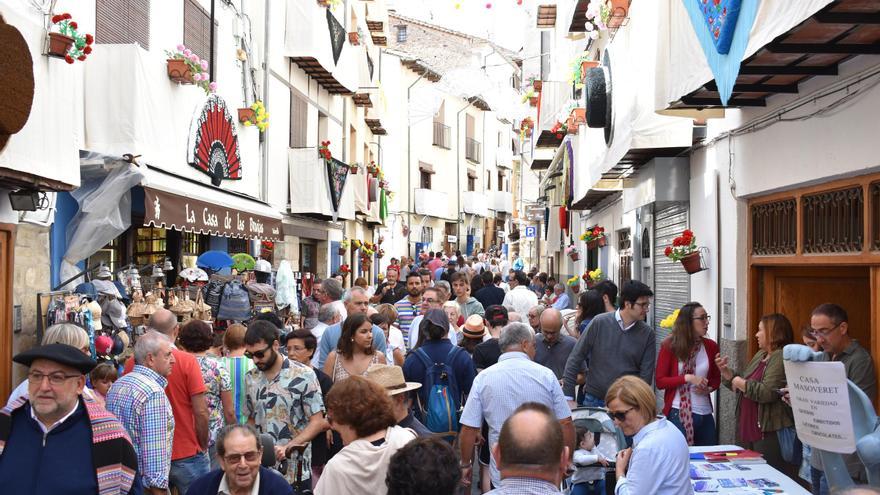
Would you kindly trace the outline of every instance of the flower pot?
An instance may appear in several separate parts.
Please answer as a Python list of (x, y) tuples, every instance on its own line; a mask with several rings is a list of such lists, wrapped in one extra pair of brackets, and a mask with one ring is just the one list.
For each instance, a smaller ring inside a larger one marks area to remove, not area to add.
[(48, 55), (57, 58), (64, 58), (68, 51), (74, 43), (74, 39), (59, 33), (51, 32), (49, 35), (49, 44)]
[(238, 116), (239, 122), (243, 123), (248, 122), (254, 123), (256, 120), (256, 114), (254, 110), (250, 108), (238, 108)]
[(606, 0), (610, 11), (610, 16), (606, 25), (611, 29), (615, 29), (620, 27), (628, 16), (628, 10), (632, 0)]
[(580, 256), (579, 252), (575, 251), (571, 251), (573, 252), (569, 252), (568, 255), (572, 261), (578, 261), (580, 258)]
[(689, 274), (693, 274), (699, 272), (703, 270), (701, 263), (700, 253), (698, 251), (685, 256), (680, 261), (685, 270)]
[(592, 240), (587, 242), (587, 248), (590, 249), (594, 249), (598, 247), (599, 245), (599, 241), (596, 239)]
[(598, 238), (598, 247), (605, 247), (607, 243), (607, 239), (605, 236)]
[(599, 66), (599, 61), (581, 61), (581, 80), (584, 81), (587, 73), (589, 69), (594, 68)]
[(566, 132), (573, 135), (578, 133), (578, 126), (574, 119), (570, 116), (566, 121)]
[(529, 97), (529, 103), (531, 107), (536, 107), (538, 102), (538, 97), (536, 96), (532, 96), (534, 97)]
[(338, 255), (343, 256), (346, 254), (347, 250), (348, 249), (342, 248), (338, 248)]
[(541, 92), (542, 88), (542, 81), (537, 79), (533, 81), (533, 88), (535, 92)]
[(348, 35), (349, 42), (353, 45), (359, 45), (359, 34), (356, 32), (349, 32)]
[(586, 108), (574, 108), (571, 112), (570, 116), (574, 121), (578, 125), (586, 123)]
[(187, 63), (181, 59), (167, 59), (167, 72), (168, 76), (171, 80), (180, 84), (194, 84), (193, 76)]

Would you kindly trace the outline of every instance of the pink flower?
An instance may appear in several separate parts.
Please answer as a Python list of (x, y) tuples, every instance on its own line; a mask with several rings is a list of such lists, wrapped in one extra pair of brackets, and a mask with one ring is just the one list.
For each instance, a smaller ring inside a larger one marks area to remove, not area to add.
[(202, 73), (194, 73), (192, 77), (194, 82), (198, 82), (202, 80)]
[(207, 71), (209, 66), (208, 67), (208, 62), (205, 60), (200, 60), (200, 68), (201, 66), (202, 70)]
[[(183, 52), (184, 57), (189, 58), (192, 54), (191, 50), (188, 49), (184, 49)], [(184, 45), (179, 45), (182, 46)]]
[(198, 64), (200, 60), (200, 58), (194, 53), (189, 56), (189, 60), (195, 64)]
[(215, 82), (211, 82), (209, 85), (209, 89), (212, 93), (217, 91), (217, 83)]
[(183, 44), (178, 44), (176, 48), (178, 52), (182, 52), (187, 49), (186, 48)]

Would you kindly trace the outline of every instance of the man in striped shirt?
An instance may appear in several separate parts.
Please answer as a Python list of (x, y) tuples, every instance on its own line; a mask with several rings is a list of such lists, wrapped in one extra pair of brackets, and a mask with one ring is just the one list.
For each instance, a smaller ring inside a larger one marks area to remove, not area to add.
[(409, 344), (410, 334), (410, 328), (414, 319), (420, 314), (420, 308), (422, 301), (423, 286), (421, 277), (417, 271), (412, 271), (407, 276), (406, 280), (407, 296), (395, 303), (394, 306), (398, 313), (397, 324), (401, 331), (407, 348), (413, 347)]
[(108, 393), (106, 400), (106, 409), (117, 417), (129, 433), (136, 452), (145, 494), (166, 494), (168, 489), (174, 427), (174, 416), (164, 390), (174, 362), (171, 341), (167, 336), (155, 331), (149, 331), (138, 339), (134, 347), (135, 366), (132, 371), (115, 382)]

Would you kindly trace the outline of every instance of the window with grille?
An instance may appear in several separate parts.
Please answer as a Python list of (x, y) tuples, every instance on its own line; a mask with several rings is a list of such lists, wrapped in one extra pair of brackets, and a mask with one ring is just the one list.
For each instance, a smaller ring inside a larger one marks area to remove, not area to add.
[(405, 25), (398, 25), (397, 28), (397, 42), (400, 43), (405, 43), (407, 40), (407, 26)]
[(166, 248), (167, 232), (165, 229), (153, 227), (137, 227), (134, 254), (134, 262), (139, 265), (155, 264), (163, 262), (166, 255)]
[(212, 49), (211, 42), (211, 31), (210, 14), (201, 7), (197, 0), (184, 0), (184, 34), (183, 32), (184, 43), (190, 50), (201, 58), (210, 61)]
[(96, 0), (96, 8), (95, 42), (105, 44), (127, 44), (136, 43), (145, 49), (149, 49), (150, 15), (150, 0)]
[(420, 171), (420, 183), (422, 189), (431, 189), (431, 173), (424, 171)]
[(423, 243), (433, 243), (433, 227), (429, 227), (423, 226), (422, 228), (420, 241)]
[(289, 139), (289, 144), (290, 148), (307, 148), (308, 102), (291, 91), (291, 101)]
[(475, 178), (469, 176), (468, 179), (468, 191), (475, 191)]
[(234, 238), (230, 238), (228, 242), (228, 252), (231, 254), (244, 253), (248, 253), (250, 252), (248, 239)]

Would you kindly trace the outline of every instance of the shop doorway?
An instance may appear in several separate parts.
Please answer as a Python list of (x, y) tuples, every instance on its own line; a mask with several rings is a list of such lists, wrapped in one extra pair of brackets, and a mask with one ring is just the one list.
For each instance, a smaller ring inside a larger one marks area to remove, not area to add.
[[(772, 313), (781, 313), (788, 317), (793, 326), (795, 341), (800, 344), (800, 334), (802, 326), (809, 325), (811, 312), (816, 306), (828, 302), (838, 304), (847, 311), (849, 322), (849, 334), (868, 350), (872, 349), (871, 323), (871, 297), (870, 268), (866, 266), (841, 267), (837, 266), (811, 266), (807, 267), (757, 267), (759, 284), (757, 304), (759, 308), (758, 317)], [(752, 356), (757, 350), (757, 344), (754, 335), (757, 331), (758, 320), (747, 322), (749, 330), (749, 349)]]

